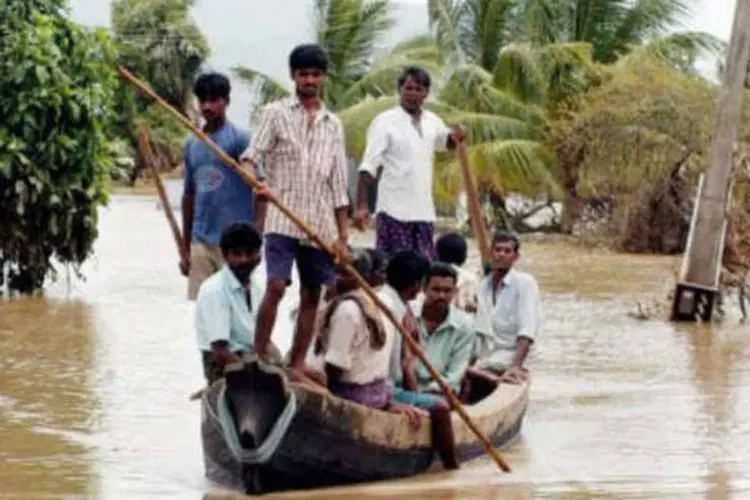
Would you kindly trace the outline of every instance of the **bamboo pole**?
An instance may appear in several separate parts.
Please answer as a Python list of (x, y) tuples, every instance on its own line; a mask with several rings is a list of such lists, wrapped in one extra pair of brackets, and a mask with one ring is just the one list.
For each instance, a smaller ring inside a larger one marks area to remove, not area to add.
[(455, 156), (460, 167), (465, 191), (466, 191), (469, 208), (471, 224), (478, 245), (483, 266), (487, 264), (491, 261), (491, 250), (487, 230), (479, 201), (475, 179), (469, 165), (468, 156), (465, 144), (462, 142), (457, 144), (455, 151)]
[(152, 150), (147, 130), (144, 127), (140, 132), (138, 138), (139, 147), (147, 166), (151, 171), (156, 185), (159, 198), (164, 210), (180, 257), (184, 260), (186, 259), (182, 236), (170, 202), (155, 164), (155, 156)]
[[(503, 472), (510, 472), (510, 468), (501, 455), (491, 444), (468, 414), (451, 388), (440, 375), (418, 345), (368, 283), (349, 262), (345, 262), (346, 269), (357, 282), (361, 289), (377, 306), (400, 333), (409, 347), (417, 356), (427, 369), (430, 374), (437, 382), (450, 404), (482, 444), (486, 452)], [(264, 186), (218, 146), (202, 131), (160, 97), (146, 84), (141, 81), (124, 67), (118, 65), (117, 69), (121, 76), (146, 95), (172, 114), (180, 123), (191, 131), (209, 147), (224, 163), (234, 169), (243, 180), (256, 190), (262, 189)], [(335, 253), (331, 246), (321, 240), (308, 224), (289, 209), (271, 192), (267, 200), (299, 227), (309, 239), (329, 254), (336, 257)]]

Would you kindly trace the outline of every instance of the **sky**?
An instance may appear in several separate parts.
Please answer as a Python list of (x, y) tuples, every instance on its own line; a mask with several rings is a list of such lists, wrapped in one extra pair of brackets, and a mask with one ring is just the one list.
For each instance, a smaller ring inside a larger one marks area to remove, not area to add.
[[(241, 64), (269, 74), (283, 82), (288, 82), (287, 55), (296, 44), (312, 41), (312, 0), (273, 0), (266, 2), (259, 0), (199, 0), (193, 14), (194, 18), (206, 37), (213, 52), (208, 62), (208, 69), (225, 72), (233, 66)], [(685, 21), (685, 29), (705, 31), (728, 41), (730, 34), (735, 4), (734, 0), (694, 0), (693, 5), (693, 15)], [(399, 41), (425, 32), (427, 28), (426, 0), (393, 0), (397, 24), (385, 38), (384, 45), (391, 45)], [(73, 18), (80, 23), (91, 26), (109, 26), (110, 10), (110, 0), (69, 0)], [(229, 119), (246, 126), (251, 97), (249, 92), (233, 81), (232, 103), (229, 110)], [(713, 77), (716, 61), (702, 61), (697, 65), (706, 76)]]

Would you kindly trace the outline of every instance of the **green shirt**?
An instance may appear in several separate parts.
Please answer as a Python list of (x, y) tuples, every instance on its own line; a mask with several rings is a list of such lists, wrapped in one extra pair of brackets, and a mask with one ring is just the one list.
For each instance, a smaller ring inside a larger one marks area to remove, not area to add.
[[(439, 373), (457, 393), (460, 389), (461, 381), (469, 364), (473, 349), (474, 337), (473, 323), (468, 315), (454, 306), (450, 307), (448, 315), (444, 321), (430, 334), (424, 321), (421, 316), (421, 305), (417, 308), (421, 345), (422, 349), (428, 359)], [(433, 380), (425, 366), (418, 360), (416, 367), (416, 375), (419, 391), (438, 393), (442, 392), (437, 382)], [(402, 367), (400, 361), (403, 338), (399, 334), (395, 340), (393, 361), (391, 365), (391, 375), (396, 386), (402, 386), (403, 380)]]

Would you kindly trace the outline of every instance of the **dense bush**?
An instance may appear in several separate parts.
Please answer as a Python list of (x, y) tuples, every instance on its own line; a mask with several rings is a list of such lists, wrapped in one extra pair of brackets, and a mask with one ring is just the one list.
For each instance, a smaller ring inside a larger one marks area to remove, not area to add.
[(111, 43), (104, 32), (87, 30), (70, 21), (63, 9), (63, 2), (52, 0), (0, 2), (0, 214), (0, 279), (7, 274), (9, 288), (26, 294), (42, 287), (45, 277), (53, 270), (52, 259), (78, 267), (90, 253), (97, 234), (97, 207), (107, 202), (107, 189), (112, 162), (108, 137), (114, 109), (113, 97), (117, 82), (112, 63), (114, 59)]

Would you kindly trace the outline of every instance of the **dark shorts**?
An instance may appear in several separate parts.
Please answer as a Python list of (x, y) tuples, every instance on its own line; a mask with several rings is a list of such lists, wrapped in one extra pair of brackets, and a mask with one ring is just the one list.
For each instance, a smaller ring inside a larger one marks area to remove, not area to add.
[(300, 284), (305, 287), (317, 287), (332, 283), (334, 278), (334, 263), (330, 256), (322, 250), (302, 244), (298, 239), (274, 233), (264, 235), (265, 242), (264, 257), (266, 265), (268, 279), (280, 279), (290, 283), (293, 263), (296, 262), (300, 278)]
[(416, 221), (401, 221), (381, 212), (376, 215), (376, 248), (391, 258), (398, 250), (409, 249), (414, 250), (430, 260), (437, 260), (434, 245), (434, 224), (430, 222)]

